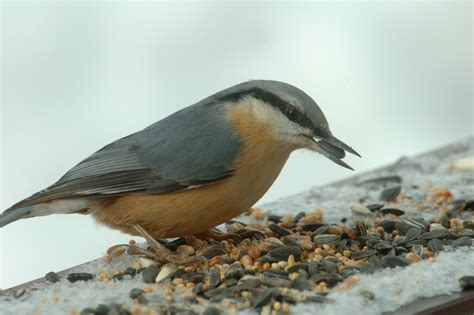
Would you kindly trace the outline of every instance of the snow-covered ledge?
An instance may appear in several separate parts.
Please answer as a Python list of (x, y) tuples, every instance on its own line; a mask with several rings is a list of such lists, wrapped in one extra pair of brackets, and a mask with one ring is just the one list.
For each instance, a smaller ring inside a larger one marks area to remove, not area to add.
[[(421, 211), (413, 205), (426, 203), (433, 188), (447, 188), (455, 199), (474, 200), (474, 136), (445, 147), (416, 157), (402, 158), (394, 164), (342, 181), (326, 186), (314, 188), (306, 192), (262, 206), (262, 209), (276, 215), (295, 214), (301, 211), (311, 212), (321, 208), (324, 218), (324, 223), (340, 223), (343, 217), (348, 222), (366, 220), (357, 210), (350, 211), (355, 203), (369, 204), (379, 202), (381, 191), (386, 188), (387, 181), (366, 182), (371, 179), (395, 175), (401, 178), (402, 195), (408, 198), (397, 198), (396, 203), (391, 203), (390, 207), (404, 210), (407, 217), (422, 217), (427, 220), (443, 214), (439, 211)], [(456, 308), (456, 301), (472, 301), (474, 297), (473, 291), (460, 294), (459, 278), (466, 276), (474, 276), (474, 246), (452, 247), (448, 246), (446, 250), (442, 251), (433, 259), (420, 261), (403, 268), (383, 269), (367, 274), (358, 274), (357, 280), (349, 288), (346, 283), (341, 283), (329, 292), (327, 296), (329, 302), (321, 303), (306, 303), (291, 305), (290, 310), (292, 314), (378, 314), (390, 312), (409, 313), (440, 307), (440, 303), (452, 303)], [(0, 309), (2, 314), (76, 314), (88, 307), (95, 307), (100, 304), (116, 303), (134, 305), (129, 296), (131, 288), (146, 288), (140, 276), (128, 280), (113, 282), (102, 282), (97, 278), (90, 281), (71, 283), (65, 280), (52, 284), (40, 279), (5, 291), (0, 297)], [(64, 276), (71, 272), (87, 272), (97, 275), (105, 268), (127, 268), (135, 258), (126, 255), (116, 259), (109, 265), (101, 259), (84, 264), (57, 274)], [(159, 299), (166, 303), (164, 298), (167, 293), (161, 290), (154, 290), (146, 296), (148, 300)], [(466, 221), (474, 221), (473, 210), (464, 215)], [(420, 303), (420, 299), (441, 296), (437, 302), (433, 299)], [(199, 306), (193, 310), (199, 314), (204, 308)], [(172, 303), (178, 303), (179, 298), (174, 295)], [(244, 313), (255, 312), (250, 307)], [(472, 304), (464, 307), (474, 307)]]

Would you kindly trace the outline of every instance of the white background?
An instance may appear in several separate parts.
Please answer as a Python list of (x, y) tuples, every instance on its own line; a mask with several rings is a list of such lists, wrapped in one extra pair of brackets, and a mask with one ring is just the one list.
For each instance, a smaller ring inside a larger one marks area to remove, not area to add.
[[(472, 54), (472, 3), (468, 1), (425, 2), (291, 3), (270, 4), (237, 3), (68, 2), (8, 2), (2, 2), (1, 127), (1, 210), (51, 184), (76, 163), (111, 141), (141, 129), (175, 111), (222, 89), (249, 79), (272, 79), (285, 81), (301, 88), (314, 98), (324, 111), (336, 136), (351, 145), (363, 155), (363, 160), (351, 157), (346, 160), (359, 172), (392, 162), (404, 155), (412, 155), (473, 135)], [(0, 230), (0, 287), (5, 288), (99, 257), (109, 246), (130, 240), (128, 236), (96, 225), (89, 216), (59, 215), (19, 221)], [(260, 203), (271, 200), (349, 176), (353, 173), (311, 153), (295, 152), (280, 177)]]

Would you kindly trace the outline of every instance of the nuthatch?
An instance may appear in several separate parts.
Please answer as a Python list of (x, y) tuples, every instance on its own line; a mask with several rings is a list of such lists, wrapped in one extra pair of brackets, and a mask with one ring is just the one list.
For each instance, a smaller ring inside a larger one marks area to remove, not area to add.
[(260, 199), (276, 179), (292, 151), (303, 148), (318, 152), (340, 165), (350, 169), (341, 159), (345, 157), (345, 151), (360, 156), (356, 151), (333, 136), (323, 113), (313, 99), (301, 90), (284, 82), (257, 80), (242, 83), (224, 90), (177, 112), (155, 123), (141, 131), (122, 138), (104, 147), (75, 166), (51, 186), (19, 202), (8, 209), (0, 217), (0, 228), (19, 219), (59, 213), (76, 213), (91, 214), (98, 222), (133, 235), (144, 235), (135, 228), (140, 227), (155, 239), (192, 235), (199, 235), (247, 210)]

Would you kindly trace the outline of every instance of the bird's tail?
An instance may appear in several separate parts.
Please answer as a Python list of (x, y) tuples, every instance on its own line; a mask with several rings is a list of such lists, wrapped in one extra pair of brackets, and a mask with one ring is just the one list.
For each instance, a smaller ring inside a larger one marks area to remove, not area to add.
[(13, 209), (6, 210), (4, 213), (0, 214), (0, 228), (1, 228), (13, 222), (18, 220), (31, 213), (32, 209), (33, 206), (27, 206), (25, 207), (24, 207)]
[(30, 205), (21, 205), (21, 202), (8, 209), (0, 215), (0, 228), (1, 228), (11, 223), (21, 219), (42, 216), (53, 214), (63, 214), (87, 212), (91, 203), (86, 199), (63, 199), (61, 200), (56, 200)]

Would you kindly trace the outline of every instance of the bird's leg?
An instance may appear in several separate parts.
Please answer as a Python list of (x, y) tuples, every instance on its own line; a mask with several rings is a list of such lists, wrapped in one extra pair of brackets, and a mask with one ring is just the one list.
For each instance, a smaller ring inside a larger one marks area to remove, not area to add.
[(144, 228), (139, 225), (136, 224), (132, 226), (138, 234), (144, 238), (152, 249), (156, 252), (161, 252), (165, 255), (172, 255), (172, 253), (169, 249), (162, 245), (149, 234)]

